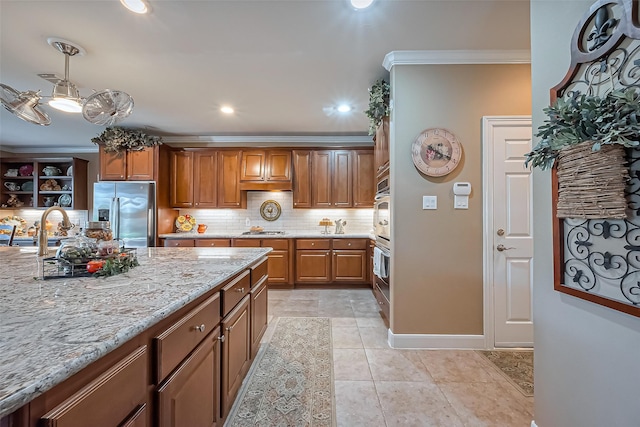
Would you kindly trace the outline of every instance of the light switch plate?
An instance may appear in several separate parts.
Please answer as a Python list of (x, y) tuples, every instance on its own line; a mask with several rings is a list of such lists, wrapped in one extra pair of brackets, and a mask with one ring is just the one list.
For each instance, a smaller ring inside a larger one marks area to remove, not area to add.
[(437, 209), (437, 196), (423, 196), (423, 200), (422, 207), (425, 210), (433, 210)]

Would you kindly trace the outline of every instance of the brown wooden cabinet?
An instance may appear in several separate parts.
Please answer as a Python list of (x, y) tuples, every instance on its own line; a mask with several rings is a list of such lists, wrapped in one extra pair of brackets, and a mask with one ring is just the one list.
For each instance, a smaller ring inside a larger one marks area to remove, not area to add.
[(131, 180), (154, 181), (157, 179), (158, 167), (158, 158), (159, 146), (149, 147), (143, 150), (138, 151), (112, 152), (107, 152), (101, 144), (99, 151), (100, 175), (100, 180)]
[(234, 400), (245, 376), (249, 368), (251, 359), (250, 344), (251, 323), (250, 318), (250, 296), (247, 294), (223, 320), (221, 324), (224, 337), (222, 348), (222, 368), (221, 372), (222, 386), (222, 417), (226, 417), (230, 410)]
[(146, 346), (142, 346), (118, 362), (104, 373), (41, 417), (39, 425), (49, 427), (77, 427), (105, 425), (117, 426), (132, 422), (134, 417), (138, 417), (140, 425), (147, 425), (145, 417), (140, 418), (138, 413), (148, 405), (147, 397), (148, 371), (148, 354)]
[(312, 200), (311, 196), (312, 192), (311, 187), (311, 166), (312, 150), (293, 150), (292, 154), (293, 160), (293, 208), (312, 208)]
[(293, 208), (336, 208), (373, 207), (374, 184), (373, 169), (373, 150), (293, 150), (294, 181), (293, 190)]
[(251, 297), (250, 307), (251, 313), (251, 358), (254, 359), (260, 346), (260, 342), (268, 326), (268, 300), (267, 295), (268, 291), (267, 282), (267, 277), (264, 277), (263, 279), (253, 286), (250, 293)]
[(242, 159), (240, 173), (240, 186), (241, 190), (292, 190), (291, 171), (291, 151), (283, 150), (244, 150), (242, 154)]
[(171, 152), (171, 162), (170, 203), (172, 207), (181, 208), (246, 208), (246, 193), (240, 191), (239, 178), (241, 151), (237, 150), (220, 151), (207, 149), (189, 149)]
[[(76, 158), (3, 158), (0, 164), (0, 204), (8, 204), (11, 198), (16, 199), (19, 205), (15, 208), (45, 208), (55, 205), (60, 205), (67, 209), (74, 209), (83, 210), (88, 209), (88, 189), (87, 178), (88, 160)], [(6, 176), (10, 170), (14, 170), (17, 176)], [(45, 167), (49, 175), (44, 174)]]
[(220, 328), (216, 327), (195, 349), (159, 387), (157, 392), (158, 412), (158, 427), (200, 426), (205, 427), (217, 426), (220, 419), (220, 397), (219, 393), (220, 377), (219, 371), (220, 363)]
[(296, 260), (295, 271), (296, 283), (330, 284), (335, 283), (355, 283), (362, 284), (369, 283), (369, 264), (367, 247), (368, 243), (366, 239), (325, 239), (296, 239)]
[(370, 150), (355, 150), (353, 154), (353, 208), (372, 208), (374, 203), (375, 191), (375, 174), (374, 153)]
[(374, 137), (374, 148), (375, 164), (374, 171), (376, 176), (380, 176), (389, 169), (389, 116), (383, 118), (382, 123), (377, 127), (375, 136)]
[(242, 247), (271, 247), (273, 250), (267, 255), (268, 259), (268, 281), (270, 286), (287, 286), (292, 285), (291, 279), (293, 267), (292, 252), (292, 240), (288, 239), (274, 239), (241, 238), (237, 239), (233, 239), (233, 246)]

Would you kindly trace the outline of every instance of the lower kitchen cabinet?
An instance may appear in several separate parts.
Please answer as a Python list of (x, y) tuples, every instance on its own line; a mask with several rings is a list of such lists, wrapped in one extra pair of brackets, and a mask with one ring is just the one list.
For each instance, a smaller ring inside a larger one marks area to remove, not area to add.
[(250, 312), (250, 296), (246, 295), (241, 301), (223, 320), (221, 324), (224, 337), (222, 348), (222, 417), (226, 417), (229, 413), (239, 389), (251, 363), (250, 340), (251, 327)]
[(296, 283), (331, 283), (331, 239), (298, 239), (296, 243)]
[(367, 239), (333, 239), (332, 246), (332, 279), (337, 282), (354, 282), (363, 283), (367, 282), (369, 276), (368, 272), (367, 243)]
[(268, 321), (268, 300), (267, 295), (268, 289), (266, 276), (262, 280), (253, 287), (250, 293), (251, 297), (251, 302), (250, 306), (251, 312), (251, 359), (255, 358), (259, 348), (261, 339), (267, 329)]
[(366, 239), (343, 239), (296, 239), (296, 283), (330, 284), (337, 283), (356, 283), (361, 284), (368, 283), (369, 279), (368, 267), (369, 267), (367, 248), (368, 243)]
[(164, 239), (164, 246), (167, 247), (194, 247), (195, 245), (194, 239)]
[(268, 281), (269, 285), (284, 286), (292, 285), (291, 281), (293, 265), (291, 243), (292, 239), (276, 239), (272, 238), (266, 239), (246, 238), (244, 239), (241, 238), (237, 239), (233, 239), (233, 246), (238, 247), (270, 247), (273, 249), (268, 255)]
[(117, 363), (93, 381), (65, 400), (59, 405), (41, 417), (39, 425), (49, 427), (77, 427), (105, 425), (116, 426), (133, 422), (137, 417), (136, 425), (147, 426), (146, 408), (147, 403), (148, 365), (148, 357), (147, 346), (142, 346)]
[(220, 418), (219, 381), (220, 377), (218, 369), (220, 365), (220, 328), (216, 327), (160, 386), (157, 391), (158, 413), (158, 427), (178, 427), (182, 426), (199, 427), (206, 427), (217, 426)]

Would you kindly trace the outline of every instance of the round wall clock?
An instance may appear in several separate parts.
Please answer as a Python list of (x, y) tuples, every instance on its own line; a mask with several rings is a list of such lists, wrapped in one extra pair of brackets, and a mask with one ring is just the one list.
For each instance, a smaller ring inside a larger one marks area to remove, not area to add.
[(455, 135), (445, 129), (439, 128), (429, 128), (420, 133), (412, 145), (412, 156), (413, 162), (417, 169), (426, 175), (435, 177), (447, 175), (451, 172), (459, 165), (462, 154), (462, 147)]
[(260, 213), (263, 218), (268, 221), (274, 221), (278, 219), (281, 214), (281, 207), (277, 201), (273, 200), (268, 200), (263, 202), (260, 208)]

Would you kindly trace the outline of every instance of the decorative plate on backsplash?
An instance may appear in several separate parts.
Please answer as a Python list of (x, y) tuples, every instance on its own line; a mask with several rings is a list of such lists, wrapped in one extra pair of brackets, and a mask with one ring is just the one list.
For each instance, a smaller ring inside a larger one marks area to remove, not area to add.
[(193, 216), (187, 214), (185, 215), (181, 215), (176, 219), (175, 224), (178, 232), (188, 232), (192, 231), (197, 222)]

